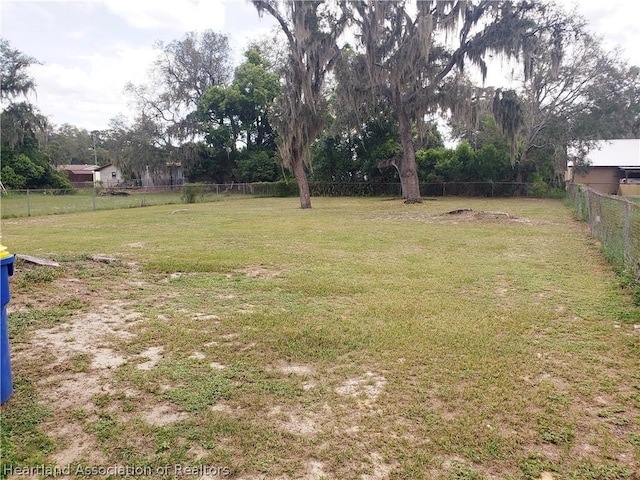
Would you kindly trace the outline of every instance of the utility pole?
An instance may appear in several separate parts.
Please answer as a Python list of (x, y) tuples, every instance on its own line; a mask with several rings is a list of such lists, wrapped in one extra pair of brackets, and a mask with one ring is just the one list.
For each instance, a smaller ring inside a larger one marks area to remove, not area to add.
[(95, 130), (91, 132), (93, 145), (94, 158), (94, 162), (97, 167), (98, 164), (97, 158), (96, 141), (96, 134), (97, 132)]

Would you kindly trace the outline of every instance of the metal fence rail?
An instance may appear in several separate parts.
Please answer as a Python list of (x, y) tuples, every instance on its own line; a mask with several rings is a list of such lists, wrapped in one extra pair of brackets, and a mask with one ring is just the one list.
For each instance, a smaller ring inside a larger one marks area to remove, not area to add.
[[(9, 190), (3, 195), (0, 201), (0, 212), (2, 218), (12, 218), (16, 217), (74, 213), (101, 210), (142, 207), (158, 205), (168, 205), (185, 203), (183, 186), (174, 185), (172, 186), (146, 187), (129, 187), (125, 186), (94, 188), (68, 189), (45, 189)], [(202, 202), (213, 202), (223, 196), (242, 195), (253, 195), (253, 189), (251, 184), (243, 183), (211, 184), (203, 185), (203, 190), (195, 201)]]
[[(59, 214), (89, 211), (197, 202), (214, 202), (225, 196), (247, 195), (269, 197), (294, 197), (298, 195), (298, 189), (295, 181), (263, 183), (190, 184), (156, 187), (128, 187), (123, 185), (115, 187), (70, 189), (66, 190), (10, 190), (1, 198), (1, 217), (5, 218)], [(440, 182), (420, 184), (421, 194), (426, 197), (455, 196), (498, 197), (525, 196), (529, 197), (564, 196), (564, 191), (550, 188), (545, 185), (503, 182)], [(400, 183), (346, 182), (309, 182), (312, 196), (368, 196), (377, 197), (388, 196), (399, 197), (401, 193)], [(192, 198), (188, 199), (187, 193), (192, 186)]]
[(614, 263), (622, 265), (640, 279), (640, 203), (636, 203), (622, 197), (601, 194), (588, 187), (582, 185), (570, 184), (568, 188), (568, 197), (572, 203), (579, 218), (589, 224), (592, 235), (602, 243), (605, 253)]
[(181, 203), (181, 192), (179, 187), (172, 190), (167, 188), (155, 189), (102, 189), (54, 190), (50, 189), (44, 190), (9, 190), (6, 195), (2, 195), (1, 206), (1, 217), (6, 218), (84, 212), (88, 211), (140, 207), (154, 205)]

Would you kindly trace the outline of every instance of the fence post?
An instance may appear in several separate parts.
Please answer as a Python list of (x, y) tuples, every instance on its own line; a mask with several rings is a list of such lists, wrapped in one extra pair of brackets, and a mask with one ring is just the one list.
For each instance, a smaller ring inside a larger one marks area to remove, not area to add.
[(92, 190), (92, 205), (94, 212), (96, 209), (96, 190), (94, 187)]
[(27, 216), (30, 216), (30, 194), (29, 189), (27, 189), (26, 194), (27, 212)]
[(585, 187), (583, 190), (584, 198), (585, 199), (586, 211), (587, 222), (590, 228), (590, 231), (593, 232), (593, 228), (591, 216), (591, 191), (589, 187)]
[(630, 251), (630, 204), (629, 200), (624, 200), (624, 218), (623, 239), (624, 243), (623, 248), (623, 257), (625, 264), (631, 264)]

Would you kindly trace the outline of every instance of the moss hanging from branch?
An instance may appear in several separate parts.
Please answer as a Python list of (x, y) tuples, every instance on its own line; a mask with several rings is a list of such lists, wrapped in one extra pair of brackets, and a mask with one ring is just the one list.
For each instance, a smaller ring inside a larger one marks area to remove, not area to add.
[(336, 6), (320, 1), (301, 1), (253, 0), (254, 5), (260, 14), (267, 12), (277, 20), (288, 41), (289, 53), (287, 62), (283, 70), (284, 85), (283, 93), (277, 101), (272, 123), (278, 133), (278, 148), (283, 164), (294, 172), (300, 190), (301, 208), (311, 208), (309, 189), (304, 167), (310, 168), (311, 162), (310, 146), (321, 132), (324, 126), (327, 101), (324, 90), (324, 83), (328, 72), (332, 70), (340, 53), (336, 42), (346, 24), (346, 18), (341, 8), (332, 11), (330, 7)]
[(401, 179), (404, 198), (420, 200), (412, 131), (420, 131), (425, 125), (424, 116), (439, 111), (448, 111), (454, 117), (475, 123), (479, 105), (487, 99), (483, 89), (470, 86), (464, 75), (467, 66), (477, 67), (484, 79), (488, 73), (487, 55), (502, 55), (508, 58), (516, 57), (528, 47), (528, 36), (535, 25), (527, 15), (538, 7), (533, 2), (457, 1), (426, 0), (417, 2), (415, 13), (406, 7), (409, 2), (363, 0), (351, 3), (352, 21), (359, 33), (359, 43), (341, 63), (338, 74), (340, 102), (357, 112), (351, 119), (374, 118), (381, 103), (393, 111), (398, 122), (403, 154), (396, 164)]
[(517, 144), (518, 134), (523, 123), (523, 113), (521, 103), (517, 96), (516, 92), (512, 90), (505, 90), (497, 89), (493, 100), (492, 111), (496, 121), (510, 141), (511, 147), (510, 155), (511, 165), (514, 166), (517, 153)]

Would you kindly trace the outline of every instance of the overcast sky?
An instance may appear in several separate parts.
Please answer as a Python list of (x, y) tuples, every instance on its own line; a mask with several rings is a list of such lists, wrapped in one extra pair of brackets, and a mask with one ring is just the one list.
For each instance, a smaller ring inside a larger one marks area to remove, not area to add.
[[(229, 35), (236, 61), (240, 60), (243, 49), (250, 40), (269, 34), (274, 23), (268, 15), (260, 20), (253, 6), (244, 0), (91, 0), (87, 1), (41, 0), (0, 0), (1, 35), (16, 48), (44, 63), (30, 68), (37, 85), (37, 97), (30, 98), (52, 122), (58, 125), (67, 123), (90, 130), (107, 128), (110, 119), (121, 113), (130, 114), (128, 100), (123, 91), (126, 82), (142, 83), (157, 53), (152, 44), (159, 40), (166, 42), (182, 38), (186, 32), (210, 29)], [(607, 47), (621, 46), (625, 57), (640, 67), (640, 4), (635, 0), (581, 0), (577, 9), (591, 22), (592, 30), (604, 37)], [(567, 7), (575, 4), (574, 0), (561, 0)]]

